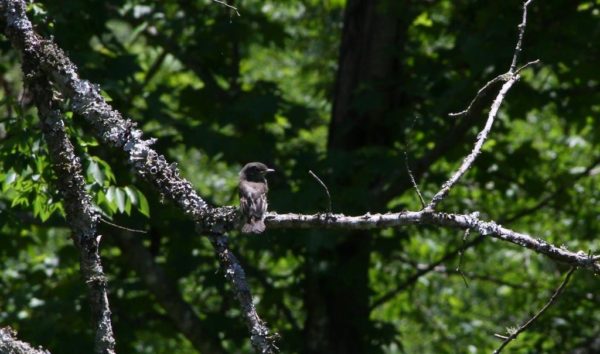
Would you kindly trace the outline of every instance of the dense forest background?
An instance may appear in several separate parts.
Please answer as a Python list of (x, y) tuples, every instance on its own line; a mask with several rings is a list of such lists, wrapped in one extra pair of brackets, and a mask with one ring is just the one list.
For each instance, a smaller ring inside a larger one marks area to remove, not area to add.
[[(214, 0), (29, 1), (27, 13), (38, 33), (55, 41), (79, 68), (80, 76), (98, 85), (110, 105), (138, 123), (145, 135), (158, 138), (154, 148), (174, 162), (203, 198), (213, 205), (237, 205), (237, 173), (246, 162), (261, 161), (278, 171), (269, 177), (269, 210), (309, 214), (328, 211), (327, 194), (307, 171), (313, 170), (330, 189), (333, 212), (356, 214), (422, 209), (407, 171), (407, 163), (426, 201), (430, 199), (471, 150), (497, 90), (483, 98), (469, 115), (449, 118), (448, 114), (464, 109), (483, 85), (510, 67), (522, 13), (522, 1), (294, 0), (229, 2), (238, 12)], [(259, 236), (231, 232), (229, 245), (246, 271), (258, 312), (271, 330), (280, 334), (278, 345), (283, 353), (490, 353), (502, 342), (495, 336), (521, 324), (546, 303), (570, 267), (510, 243), (454, 229), (420, 225), (373, 230), (269, 229)], [(529, 11), (520, 64), (540, 58), (541, 63), (521, 71), (522, 78), (508, 94), (480, 157), (437, 209), (451, 212), (471, 213), (575, 251), (596, 253), (600, 248), (600, 129), (600, 1), (533, 1)], [(134, 233), (101, 222), (101, 254), (108, 285), (117, 353), (196, 353), (206, 341), (224, 353), (252, 353), (248, 330), (207, 238), (196, 233), (193, 222), (133, 173), (124, 153), (102, 143), (77, 113), (66, 113), (67, 131), (84, 166), (87, 188), (107, 221), (147, 233)], [(23, 340), (56, 353), (91, 353), (95, 342), (85, 283), (80, 280), (79, 256), (71, 240), (36, 108), (23, 84), (20, 56), (6, 37), (0, 35), (0, 326), (12, 326)], [(510, 345), (511, 353), (591, 353), (600, 351), (600, 282), (591, 271), (579, 270), (552, 307)], [(179, 305), (191, 307), (202, 336), (183, 325), (171, 311)], [(161, 276), (158, 286), (151, 278), (156, 270)]]

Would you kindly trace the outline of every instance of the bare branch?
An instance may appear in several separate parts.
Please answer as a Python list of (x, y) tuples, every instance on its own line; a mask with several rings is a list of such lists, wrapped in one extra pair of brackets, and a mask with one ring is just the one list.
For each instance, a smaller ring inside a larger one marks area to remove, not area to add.
[(531, 287), (531, 285), (527, 283), (519, 283), (508, 281), (503, 279), (488, 275), (484, 274), (480, 274), (473, 272), (467, 272), (463, 274), (460, 274), (456, 271), (440, 266), (441, 267), (436, 267), (433, 271), (437, 273), (440, 273), (448, 275), (458, 275), (464, 277), (481, 281), (489, 282), (494, 284), (506, 286), (518, 289), (526, 289)]
[(198, 351), (205, 353), (225, 354), (218, 336), (210, 332), (210, 328), (200, 319), (193, 309), (182, 297), (176, 283), (170, 278), (162, 267), (156, 263), (150, 251), (144, 247), (141, 238), (126, 232), (122, 232), (114, 239), (123, 252), (124, 259), (127, 263), (138, 275), (163, 309), (176, 328), (189, 340)]
[[(385, 301), (376, 301), (377, 307), (390, 300), (420, 278), (433, 271), (438, 272), (443, 272), (447, 274), (453, 274), (445, 268), (440, 268), (442, 263), (446, 262), (459, 255), (459, 265), (454, 274), (459, 274), (466, 283), (465, 277), (470, 278), (489, 281), (518, 288), (525, 288), (520, 284), (509, 283), (489, 276), (484, 276), (472, 273), (464, 273), (461, 269), (462, 260), (461, 259), (465, 251), (475, 246), (485, 239), (481, 235), (471, 242), (465, 243), (468, 229), (463, 237), (463, 246), (444, 255), (439, 260), (427, 265), (412, 264), (419, 270), (387, 294), (381, 297), (382, 300), (385, 296)], [(504, 220), (500, 222), (512, 222), (536, 210), (541, 207), (539, 204), (532, 208), (528, 208)], [(571, 184), (576, 180), (589, 173), (600, 161), (596, 160), (593, 164), (586, 169), (586, 171), (580, 174), (573, 180), (567, 182), (559, 188), (562, 190), (567, 185)], [(559, 189), (546, 198), (539, 202), (545, 204), (558, 195)], [(600, 261), (600, 256), (594, 256), (592, 261)]]
[(489, 82), (482, 88), (478, 92), (467, 108), (461, 112), (450, 114), (450, 116), (458, 116), (468, 114), (476, 101), (495, 83), (499, 81), (505, 81), (505, 82), (495, 99), (491, 107), (485, 127), (479, 134), (475, 145), (470, 154), (464, 159), (462, 164), (449, 180), (445, 182), (440, 190), (432, 199), (427, 208), (433, 210), (438, 203), (442, 201), (452, 187), (470, 167), (480, 152), (483, 145), (488, 135), (499, 108), (505, 96), (514, 83), (520, 79), (519, 72), (530, 65), (536, 64), (540, 61), (537, 60), (527, 63), (517, 70), (518, 58), (522, 49), (522, 43), (526, 27), (527, 15), (527, 7), (534, 0), (528, 0), (523, 4), (522, 21), (519, 25), (519, 32), (516, 46), (514, 52), (511, 65), (508, 72), (498, 76)]
[(422, 210), (420, 211), (405, 211), (397, 213), (375, 214), (367, 214), (356, 216), (347, 216), (343, 214), (315, 214), (311, 215), (297, 214), (279, 214), (271, 212), (266, 215), (265, 223), (271, 228), (315, 228), (338, 229), (378, 229), (390, 227), (400, 227), (410, 225), (434, 225), (464, 230), (469, 229), (482, 235), (488, 236), (532, 250), (537, 253), (545, 255), (557, 261), (587, 269), (595, 273), (600, 273), (600, 264), (584, 251), (573, 252), (563, 247), (558, 247), (543, 240), (524, 233), (517, 232), (502, 226), (493, 221), (484, 221), (479, 218), (476, 213), (468, 214), (454, 214)]
[(50, 352), (40, 347), (36, 348), (25, 342), (21, 341), (16, 338), (17, 333), (13, 329), (9, 327), (0, 328), (0, 353), (21, 354), (50, 354)]
[(460, 167), (452, 176), (449, 180), (445, 182), (440, 190), (434, 196), (426, 208), (433, 211), (437, 204), (443, 200), (443, 199), (454, 185), (466, 172), (471, 166), (481, 151), (481, 149), (491, 129), (496, 116), (505, 96), (515, 82), (519, 80), (520, 76), (516, 75), (510, 78), (502, 87), (491, 107), (486, 124), (483, 129), (478, 135), (478, 137), (474, 147), (470, 154), (464, 159)]
[(519, 32), (517, 42), (514, 52), (509, 72), (498, 76), (488, 82), (479, 90), (466, 109), (460, 112), (454, 113), (450, 113), (449, 116), (454, 117), (469, 114), (474, 105), (493, 84), (502, 81), (507, 81), (512, 76), (516, 75), (526, 68), (532, 65), (538, 64), (541, 60), (536, 60), (529, 62), (517, 69), (516, 66), (518, 62), (518, 58), (522, 49), (522, 43), (526, 27), (527, 13), (527, 6), (534, 0), (528, 0), (523, 4), (522, 21), (518, 26)]
[(519, 31), (517, 43), (514, 52), (511, 65), (508, 73), (515, 74), (516, 67), (518, 62), (519, 56), (522, 50), (522, 44), (525, 31), (527, 22), (527, 6), (534, 0), (528, 0), (523, 3), (522, 22), (518, 26)]
[[(417, 270), (429, 270), (429, 273), (435, 273), (450, 276), (461, 276), (457, 270), (448, 267), (438, 260), (434, 262), (437, 265), (432, 268), (430, 263), (421, 263), (402, 257), (394, 257), (393, 260), (400, 258), (399, 261), (410, 265)], [(535, 286), (529, 283), (508, 281), (489, 274), (473, 272), (464, 272), (466, 277), (501, 285), (506, 285), (506, 286), (518, 289), (526, 289)], [(468, 245), (464, 245), (460, 248), (456, 250), (450, 251), (451, 255), (447, 260), (457, 256), (456, 252), (465, 251), (468, 249), (473, 247), (474, 245), (470, 244)], [(446, 257), (445, 253), (444, 257)]]
[(516, 69), (515, 74), (518, 74), (523, 70), (531, 66), (536, 65), (542, 62), (538, 59), (535, 60), (531, 61), (527, 63)]
[[(500, 347), (493, 352), (494, 354), (498, 354), (513, 340), (517, 338), (517, 336), (528, 328), (550, 307), (556, 300), (568, 283), (571, 276), (575, 271), (578, 267), (572, 267), (568, 272), (564, 279), (560, 285), (555, 291), (547, 303), (530, 319), (525, 323), (518, 328), (507, 337), (503, 338), (504, 340)], [(504, 336), (499, 335), (495, 335), (501, 338)]]
[(237, 8), (221, 0), (213, 0), (213, 1), (222, 5), (229, 8), (237, 14), (237, 16), (241, 16)]
[(475, 104), (479, 99), (483, 97), (486, 92), (497, 83), (506, 81), (506, 74), (502, 74), (497, 76), (493, 79), (489, 81), (480, 89), (478, 91), (474, 98), (472, 99), (467, 108), (462, 111), (454, 113), (447, 114), (451, 117), (456, 117), (465, 115), (470, 114)]
[[(240, 255), (238, 255), (238, 258), (245, 267), (248, 273), (255, 278), (261, 283), (264, 288), (265, 293), (275, 293), (278, 289), (275, 285), (270, 282), (268, 278), (264, 273), (262, 269), (254, 266), (248, 262)], [(282, 300), (276, 302), (275, 305), (279, 310), (286, 318), (287, 321), (291, 326), (293, 330), (298, 332), (301, 331), (301, 327), (294, 315), (291, 308), (288, 306)]]

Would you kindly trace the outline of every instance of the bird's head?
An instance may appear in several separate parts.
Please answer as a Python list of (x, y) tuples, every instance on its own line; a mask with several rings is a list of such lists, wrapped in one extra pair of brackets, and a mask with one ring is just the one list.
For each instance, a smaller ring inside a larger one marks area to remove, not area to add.
[(258, 162), (252, 162), (245, 165), (240, 172), (240, 178), (251, 181), (262, 181), (267, 173), (273, 172), (276, 170), (268, 168), (265, 164)]

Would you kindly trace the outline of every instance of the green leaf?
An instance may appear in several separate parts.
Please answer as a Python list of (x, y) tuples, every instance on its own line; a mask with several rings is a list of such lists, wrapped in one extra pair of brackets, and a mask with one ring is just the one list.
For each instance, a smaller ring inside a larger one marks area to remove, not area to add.
[(106, 195), (104, 191), (103, 190), (99, 190), (95, 195), (96, 196), (96, 200), (97, 204), (99, 204), (106, 203), (107, 201)]
[(106, 180), (110, 182), (114, 182), (117, 180), (116, 179), (109, 164), (103, 160), (97, 157), (94, 157), (94, 160), (101, 166), (101, 170), (103, 173)]
[(138, 193), (137, 191), (139, 202), (138, 209), (141, 213), (147, 217), (150, 217), (150, 211), (148, 202), (145, 196), (142, 192), (138, 190)]
[(125, 205), (125, 212), (127, 215), (131, 215), (132, 205), (132, 203), (130, 199), (128, 198), (126, 198)]
[(4, 191), (8, 190), (8, 187), (17, 179), (18, 175), (13, 169), (10, 169), (6, 174), (4, 179), (3, 190)]
[(105, 194), (105, 196), (107, 203), (106, 203), (112, 213), (116, 212), (118, 208), (116, 201), (116, 187), (114, 186), (110, 186), (107, 190)]
[(102, 185), (104, 184), (104, 175), (100, 169), (99, 165), (96, 161), (92, 160), (90, 160), (89, 165), (87, 169), (87, 175), (92, 176), (94, 180), (97, 184)]
[(34, 199), (32, 204), (33, 208), (33, 215), (34, 217), (38, 217), (40, 214), (42, 208), (42, 204), (43, 202), (39, 196)]
[(30, 203), (28, 198), (22, 195), (12, 200), (11, 207), (13, 207), (19, 205), (29, 206), (29, 202)]
[(126, 186), (123, 188), (126, 194), (127, 194), (128, 200), (130, 200), (133, 205), (137, 205), (138, 203), (138, 199), (137, 194), (135, 189), (129, 186)]
[(115, 188), (115, 192), (116, 202), (119, 212), (124, 213), (125, 211), (125, 192), (120, 188)]

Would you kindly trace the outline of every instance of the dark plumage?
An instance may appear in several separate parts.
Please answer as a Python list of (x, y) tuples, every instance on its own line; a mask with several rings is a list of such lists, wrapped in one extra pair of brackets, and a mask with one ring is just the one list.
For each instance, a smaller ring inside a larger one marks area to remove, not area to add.
[(264, 215), (267, 210), (268, 205), (267, 200), (268, 185), (265, 177), (267, 173), (275, 171), (268, 168), (265, 164), (258, 162), (253, 162), (245, 165), (239, 173), (239, 185), (240, 207), (244, 223), (242, 230), (243, 233), (261, 233), (265, 230)]

